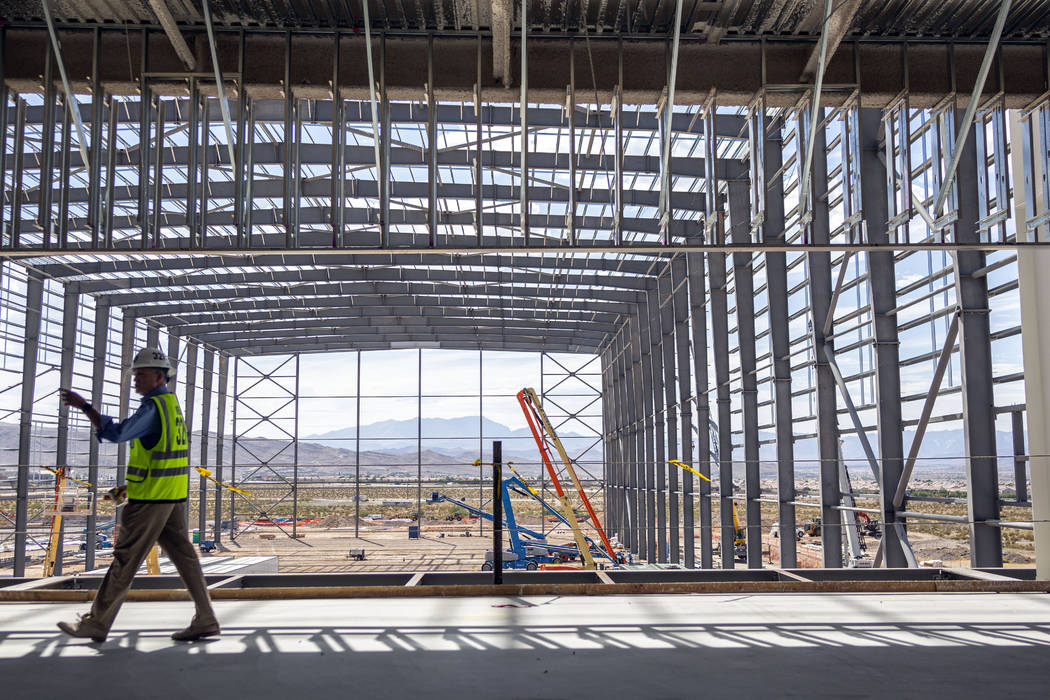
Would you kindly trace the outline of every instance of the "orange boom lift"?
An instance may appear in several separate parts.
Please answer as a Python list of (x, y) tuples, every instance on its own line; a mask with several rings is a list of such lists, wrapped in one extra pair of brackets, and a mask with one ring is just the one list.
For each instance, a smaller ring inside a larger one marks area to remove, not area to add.
[(580, 497), (595, 527), (606, 550), (614, 562), (620, 561), (611, 544), (580, 482), (570, 459), (543, 409), (539, 398), (534, 389), (526, 387), (516, 395), (538, 447), (542, 460), (561, 503), (563, 515), (570, 525), (586, 569), (594, 569), (595, 565), (588, 544), (555, 469), (551, 445), (556, 450)]

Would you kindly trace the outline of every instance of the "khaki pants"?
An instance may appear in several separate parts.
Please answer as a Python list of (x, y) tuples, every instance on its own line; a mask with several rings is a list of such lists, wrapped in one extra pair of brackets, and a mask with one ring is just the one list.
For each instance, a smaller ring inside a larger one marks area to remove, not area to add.
[(91, 609), (91, 617), (107, 630), (111, 627), (132, 583), (134, 577), (155, 543), (159, 543), (177, 570), (196, 606), (197, 619), (206, 623), (215, 619), (205, 581), (197, 554), (189, 540), (185, 503), (151, 503), (136, 502), (126, 504), (123, 509), (112, 562), (101, 584)]

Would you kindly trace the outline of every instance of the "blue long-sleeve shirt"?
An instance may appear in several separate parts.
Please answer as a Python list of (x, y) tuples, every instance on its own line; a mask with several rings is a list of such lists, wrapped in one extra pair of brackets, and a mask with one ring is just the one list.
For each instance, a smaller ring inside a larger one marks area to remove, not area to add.
[(162, 430), (161, 419), (156, 403), (151, 399), (155, 396), (170, 392), (165, 384), (144, 395), (140, 405), (134, 414), (122, 421), (116, 421), (108, 416), (101, 415), (101, 427), (96, 433), (97, 439), (118, 443), (139, 439), (145, 448), (151, 449), (156, 445), (160, 438)]

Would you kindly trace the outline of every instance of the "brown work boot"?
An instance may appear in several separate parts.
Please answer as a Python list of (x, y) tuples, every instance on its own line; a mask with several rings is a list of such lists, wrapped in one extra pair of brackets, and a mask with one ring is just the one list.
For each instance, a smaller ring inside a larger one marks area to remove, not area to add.
[(188, 627), (171, 635), (172, 639), (178, 641), (195, 641), (202, 638), (218, 636), (220, 633), (220, 627), (217, 621), (213, 619), (204, 621), (195, 616)]
[(108, 630), (101, 625), (89, 613), (78, 617), (77, 623), (58, 622), (57, 625), (60, 630), (70, 636), (80, 638), (90, 638), (93, 642), (100, 643), (104, 642), (108, 634)]

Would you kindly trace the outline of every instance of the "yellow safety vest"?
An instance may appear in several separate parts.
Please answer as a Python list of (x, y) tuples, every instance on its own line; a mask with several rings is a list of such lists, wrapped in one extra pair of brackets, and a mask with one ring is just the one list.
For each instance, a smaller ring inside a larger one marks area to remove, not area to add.
[(151, 397), (158, 409), (161, 420), (161, 435), (153, 449), (146, 449), (138, 438), (132, 442), (127, 469), (127, 498), (132, 501), (177, 502), (186, 500), (188, 496), (188, 439), (184, 418), (175, 395), (171, 393), (164, 393)]

